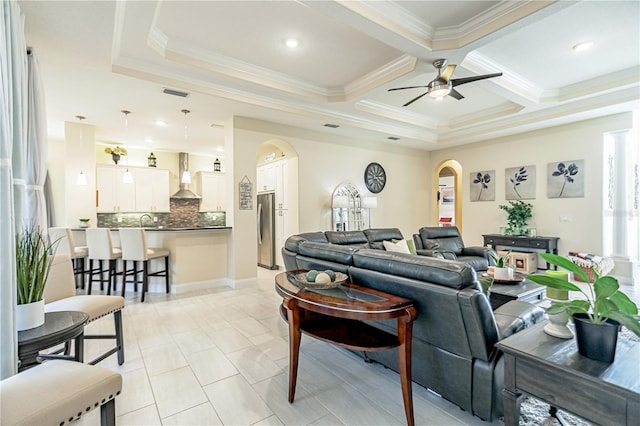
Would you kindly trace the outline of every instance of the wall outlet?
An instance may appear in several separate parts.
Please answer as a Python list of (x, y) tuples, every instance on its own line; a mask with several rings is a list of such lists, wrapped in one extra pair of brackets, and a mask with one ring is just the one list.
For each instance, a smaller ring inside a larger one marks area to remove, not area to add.
[(122, 217), (118, 217), (117, 220), (118, 223), (122, 223), (123, 220)]
[(157, 223), (158, 219), (155, 215), (153, 218), (153, 222), (156, 223)]

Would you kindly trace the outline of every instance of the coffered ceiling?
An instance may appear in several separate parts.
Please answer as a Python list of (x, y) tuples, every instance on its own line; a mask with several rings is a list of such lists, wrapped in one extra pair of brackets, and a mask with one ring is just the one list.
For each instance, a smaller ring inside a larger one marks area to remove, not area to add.
[[(370, 140), (429, 151), (637, 108), (640, 102), (640, 1), (307, 1), (109, 1), (95, 2), (21, 1), (28, 44), (34, 48), (43, 71), (50, 135), (61, 139), (64, 121), (74, 121), (76, 115), (87, 116), (86, 123), (95, 125), (97, 140), (161, 149), (216, 154), (223, 148), (223, 123), (229, 116), (242, 116), (328, 133), (344, 140)], [(456, 86), (465, 99), (423, 97), (405, 108), (403, 104), (426, 91), (420, 88), (388, 92), (391, 87), (424, 86), (438, 75), (431, 62), (441, 57), (456, 65), (453, 79), (502, 71), (503, 76)], [(190, 93), (186, 98), (163, 94), (163, 87)], [(579, 52), (571, 48), (582, 41), (594, 42), (590, 50)], [(123, 109), (131, 110), (129, 133), (125, 135)], [(285, 47), (284, 40), (293, 37), (300, 42), (296, 49)], [(161, 118), (169, 124), (159, 129), (152, 122)], [(189, 109), (186, 136), (183, 108)], [(339, 128), (324, 127), (329, 122)]]

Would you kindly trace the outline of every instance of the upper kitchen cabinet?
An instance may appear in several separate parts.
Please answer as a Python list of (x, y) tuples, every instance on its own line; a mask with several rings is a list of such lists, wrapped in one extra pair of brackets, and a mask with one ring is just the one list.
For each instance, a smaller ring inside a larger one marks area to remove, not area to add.
[(275, 191), (276, 183), (276, 169), (277, 163), (269, 163), (257, 167), (257, 192), (264, 192)]
[(291, 170), (297, 170), (297, 158), (283, 158), (257, 167), (257, 182), (258, 192), (275, 192), (275, 209), (289, 209), (292, 203), (297, 203), (297, 177), (291, 176)]
[(97, 213), (131, 212), (135, 210), (135, 184), (127, 183), (123, 183), (123, 175), (127, 169), (120, 167), (98, 167), (96, 172), (97, 180)]
[(168, 170), (149, 168), (132, 169), (136, 191), (135, 197), (136, 203), (136, 211), (143, 212), (170, 212), (170, 175)]
[(226, 176), (224, 173), (214, 172), (198, 172), (198, 187), (199, 193), (202, 198), (200, 209), (201, 212), (207, 212), (226, 211)]
[(132, 174), (134, 183), (123, 183), (123, 174), (127, 170), (123, 167), (97, 167), (97, 213), (129, 212), (170, 212), (169, 200), (170, 194), (170, 188), (169, 183), (170, 179), (169, 170), (145, 168), (128, 168)]

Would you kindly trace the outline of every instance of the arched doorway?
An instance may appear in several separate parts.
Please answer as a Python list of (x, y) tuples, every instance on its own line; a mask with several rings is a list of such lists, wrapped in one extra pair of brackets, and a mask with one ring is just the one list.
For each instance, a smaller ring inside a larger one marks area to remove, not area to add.
[(434, 193), (436, 197), (434, 218), (436, 223), (440, 226), (456, 226), (462, 233), (462, 166), (456, 160), (446, 160), (438, 165), (434, 172), (434, 176), (433, 180), (434, 184)]
[(299, 233), (298, 175), (298, 155), (294, 148), (287, 142), (277, 139), (272, 139), (263, 143), (258, 149), (256, 155), (256, 192), (258, 199), (257, 213), (258, 235), (258, 265), (270, 269), (277, 269), (284, 266), (281, 250), (287, 238), (291, 235)]

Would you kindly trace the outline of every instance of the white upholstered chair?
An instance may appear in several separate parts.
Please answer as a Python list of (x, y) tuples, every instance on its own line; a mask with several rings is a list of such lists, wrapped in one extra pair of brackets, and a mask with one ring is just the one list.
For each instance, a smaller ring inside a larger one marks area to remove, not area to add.
[(124, 297), (107, 295), (76, 295), (73, 272), (71, 261), (67, 254), (55, 255), (44, 290), (45, 312), (70, 311), (78, 311), (87, 313), (89, 317), (87, 324), (101, 317), (113, 314), (115, 331), (113, 335), (90, 335), (85, 333), (84, 339), (115, 339), (115, 346), (88, 363), (94, 364), (117, 352), (118, 364), (122, 365), (124, 361), (124, 354), (121, 310), (125, 307)]
[(76, 278), (80, 277), (80, 287), (84, 289), (85, 287), (85, 283), (84, 278), (86, 270), (86, 266), (85, 261), (88, 256), (88, 247), (76, 245), (71, 229), (67, 227), (50, 227), (48, 231), (49, 238), (52, 243), (58, 241), (56, 253), (61, 254), (68, 254), (71, 258), (73, 263), (74, 271)]
[[(170, 250), (162, 248), (148, 248), (145, 230), (141, 228), (120, 228), (119, 231), (122, 250), (123, 270), (123, 282), (122, 295), (124, 296), (126, 281), (126, 277), (130, 271), (133, 275), (133, 284), (142, 283), (142, 289), (141, 302), (145, 301), (145, 295), (148, 290), (148, 285), (149, 277), (165, 277), (166, 294), (170, 292), (169, 277), (169, 262)], [(149, 262), (154, 259), (160, 259), (164, 257), (164, 269), (156, 272), (149, 272)], [(127, 265), (130, 261), (134, 263), (132, 269), (128, 270)], [(142, 261), (142, 268), (138, 270), (138, 264)], [(138, 274), (142, 274), (142, 279), (138, 280)]]
[[(117, 272), (117, 260), (121, 258), (122, 254), (121, 249), (113, 246), (111, 231), (107, 228), (88, 228), (86, 231), (86, 237), (88, 249), (89, 268), (88, 270), (89, 274), (87, 294), (91, 295), (92, 285), (94, 281), (100, 282), (102, 290), (102, 284), (106, 282), (108, 289), (108, 294), (111, 294), (111, 287), (115, 288)], [(108, 278), (104, 280), (104, 273), (108, 273)], [(98, 262), (97, 268), (94, 262)], [(94, 279), (97, 274), (98, 278)]]

